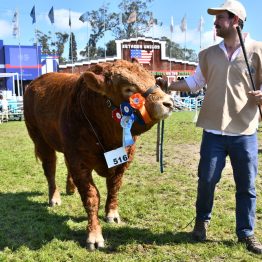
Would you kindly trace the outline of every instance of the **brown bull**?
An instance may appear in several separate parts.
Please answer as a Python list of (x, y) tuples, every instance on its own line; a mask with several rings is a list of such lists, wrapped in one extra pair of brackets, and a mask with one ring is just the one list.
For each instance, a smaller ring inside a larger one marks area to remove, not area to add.
[[(128, 102), (131, 95), (138, 93), (145, 95), (145, 108), (151, 120), (146, 124), (134, 122), (131, 131), (133, 138), (151, 128), (154, 124), (170, 115), (173, 107), (173, 103), (169, 95), (165, 94), (160, 88), (155, 88), (155, 79), (151, 74), (138, 64), (120, 60), (113, 63), (103, 63), (94, 66), (82, 74), (50, 73), (42, 76), (33, 81), (26, 90), (24, 96), (24, 112), (26, 125), (30, 136), (35, 145), (35, 154), (42, 162), (43, 170), (48, 182), (49, 192), (49, 204), (52, 206), (61, 204), (60, 194), (55, 182), (56, 156), (56, 151), (63, 152), (68, 171), (67, 184), (67, 193), (73, 193), (77, 187), (88, 216), (87, 239), (87, 247), (91, 249), (103, 247), (104, 241), (98, 215), (100, 196), (92, 178), (93, 169), (101, 176), (106, 177), (107, 197), (105, 208), (107, 222), (120, 222), (120, 217), (118, 211), (118, 201), (117, 196), (120, 188), (123, 175), (133, 158), (135, 144), (125, 147), (129, 161), (109, 168), (105, 160), (104, 153), (122, 147), (123, 143), (123, 129), (120, 124), (112, 118), (112, 110), (124, 102)], [(139, 117), (139, 112), (135, 112), (135, 114)]]

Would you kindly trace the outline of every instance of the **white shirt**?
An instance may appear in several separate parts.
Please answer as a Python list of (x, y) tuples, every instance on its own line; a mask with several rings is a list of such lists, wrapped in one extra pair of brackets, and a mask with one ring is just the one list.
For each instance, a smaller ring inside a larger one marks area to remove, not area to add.
[(1, 101), (0, 99), (0, 103), (2, 106), (2, 110), (3, 112), (8, 110), (8, 101), (6, 99), (2, 99)]

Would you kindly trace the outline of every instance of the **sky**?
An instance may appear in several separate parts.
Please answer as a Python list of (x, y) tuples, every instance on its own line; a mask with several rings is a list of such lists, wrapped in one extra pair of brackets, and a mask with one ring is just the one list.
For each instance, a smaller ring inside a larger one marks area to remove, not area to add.
[[(105, 3), (109, 3), (109, 11), (120, 12), (118, 5), (122, 0), (23, 0), (14, 0), (10, 1), (4, 0), (0, 0), (0, 39), (3, 40), (5, 45), (16, 45), (20, 42), (21, 45), (33, 45), (35, 28), (46, 34), (51, 31), (53, 35), (56, 31), (70, 33), (69, 22), (69, 8), (71, 11), (71, 28), (75, 35), (77, 44), (78, 52), (83, 50), (88, 40), (90, 30), (87, 26), (87, 23), (82, 23), (79, 19), (80, 15), (87, 11), (97, 10)], [(162, 27), (154, 26), (147, 35), (148, 37), (159, 38), (164, 35), (184, 47), (193, 49), (198, 53), (200, 49), (200, 41), (202, 49), (214, 44), (213, 22), (214, 17), (207, 14), (207, 9), (211, 7), (218, 7), (225, 0), (184, 0), (180, 1), (174, 0), (155, 0), (148, 5), (148, 9), (153, 12), (153, 17), (162, 22)], [(262, 42), (262, 31), (260, 27), (262, 23), (262, 0), (241, 0), (242, 4), (245, 6), (247, 13), (247, 20), (244, 26), (244, 31), (249, 32), (252, 38)], [(16, 38), (12, 35), (13, 26), (12, 21), (16, 9), (19, 14), (20, 37)], [(115, 38), (108, 32), (105, 37), (97, 44), (102, 47), (105, 43)], [(51, 24), (47, 14), (53, 5), (54, 11), (55, 23)], [(181, 21), (184, 16), (186, 17), (187, 28), (186, 33), (181, 32), (180, 26)], [(29, 14), (35, 4), (36, 23), (32, 25), (32, 19)], [(201, 15), (204, 21), (201, 37), (198, 29)], [(174, 25), (174, 31), (172, 35), (170, 31), (171, 17), (173, 17)], [(216, 43), (222, 40), (216, 37)], [(68, 46), (65, 46), (65, 50), (69, 50)], [(67, 56), (65, 51), (64, 57)]]

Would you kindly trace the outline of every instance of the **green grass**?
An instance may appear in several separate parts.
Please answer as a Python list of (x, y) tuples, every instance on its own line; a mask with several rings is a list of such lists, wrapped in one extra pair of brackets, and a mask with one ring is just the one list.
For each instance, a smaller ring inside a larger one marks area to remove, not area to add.
[[(199, 147), (202, 131), (192, 123), (194, 113), (187, 112), (181, 113), (177, 112), (165, 121), (164, 154), (164, 173), (161, 174), (155, 155), (156, 141), (156, 127), (141, 136), (137, 144), (137, 153), (134, 161), (124, 177), (123, 184), (119, 196), (119, 207), (121, 217), (124, 223), (120, 225), (113, 225), (105, 223), (103, 219), (106, 189), (104, 179), (94, 174), (95, 180), (101, 194), (101, 206), (99, 214), (107, 247), (100, 251), (90, 252), (85, 249), (86, 233), (86, 215), (78, 193), (69, 197), (65, 193), (66, 170), (62, 155), (58, 154), (57, 183), (62, 193), (62, 206), (51, 208), (47, 205), (48, 198), (47, 186), (40, 162), (36, 162), (32, 143), (27, 134), (24, 122), (10, 122), (0, 125), (0, 261), (66, 261), (207, 261), (261, 261), (261, 257), (247, 252), (243, 245), (237, 243), (235, 233), (235, 209), (234, 184), (230, 165), (223, 171), (223, 175), (216, 191), (213, 215), (209, 231), (209, 241), (205, 243), (196, 243), (191, 240), (190, 234), (193, 224), (187, 224), (194, 218), (197, 181), (197, 168), (199, 156)], [(257, 218), (256, 235), (262, 242), (262, 200), (261, 196), (262, 188), (261, 179), (258, 175), (257, 184)], [(261, 174), (261, 152), (259, 158), (259, 169)]]

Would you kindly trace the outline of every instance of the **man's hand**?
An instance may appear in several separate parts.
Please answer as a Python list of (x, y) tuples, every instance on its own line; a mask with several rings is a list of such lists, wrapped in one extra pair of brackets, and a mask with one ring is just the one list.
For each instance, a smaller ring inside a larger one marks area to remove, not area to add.
[(254, 91), (250, 91), (247, 93), (255, 98), (255, 100), (256, 104), (258, 105), (262, 105), (262, 91), (258, 90)]

